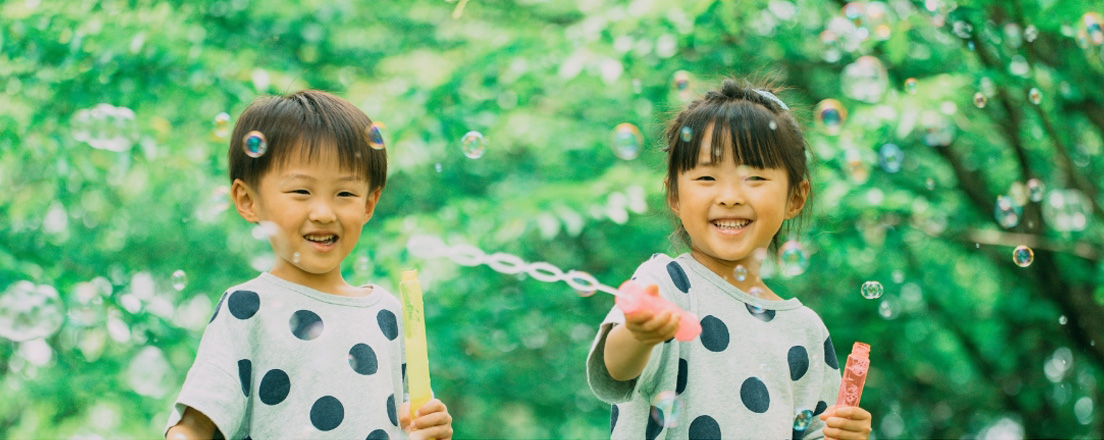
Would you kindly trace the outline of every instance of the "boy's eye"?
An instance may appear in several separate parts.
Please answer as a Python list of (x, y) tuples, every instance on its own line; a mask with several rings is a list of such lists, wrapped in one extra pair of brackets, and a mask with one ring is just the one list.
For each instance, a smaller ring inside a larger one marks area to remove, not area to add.
[(304, 189), (297, 189), (297, 190), (290, 191), (295, 194), (309, 195), (309, 191), (308, 191)]
[(344, 191), (339, 193), (339, 196), (344, 197), (356, 197), (356, 194), (346, 191)]
[(748, 176), (748, 179), (751, 180), (765, 181), (766, 180), (764, 177), (760, 176)]

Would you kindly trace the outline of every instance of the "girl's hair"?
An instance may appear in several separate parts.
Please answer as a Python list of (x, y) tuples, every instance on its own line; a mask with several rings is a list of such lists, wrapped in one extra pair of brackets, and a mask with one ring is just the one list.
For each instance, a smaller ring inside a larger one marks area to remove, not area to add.
[[(385, 150), (371, 147), (372, 120), (351, 103), (332, 94), (316, 90), (305, 90), (284, 96), (267, 96), (256, 99), (244, 110), (234, 128), (228, 153), (230, 180), (241, 179), (250, 186), (256, 187), (263, 175), (275, 167), (299, 160), (312, 160), (323, 154), (336, 154), (343, 171), (351, 171), (368, 181), (371, 189), (382, 189), (385, 184), (387, 167)], [(243, 138), (253, 131), (260, 131), (267, 141), (267, 151), (258, 157), (250, 157), (243, 149)]]
[[(801, 130), (788, 108), (774, 93), (778, 90), (769, 83), (754, 85), (746, 80), (724, 79), (720, 90), (708, 91), (703, 97), (693, 101), (674, 118), (666, 130), (667, 146), (663, 149), (668, 153), (667, 196), (669, 201), (678, 201), (678, 175), (696, 167), (704, 133), (712, 125), (712, 135), (708, 145), (712, 145), (711, 161), (716, 162), (725, 154), (721, 146), (729, 145), (736, 163), (756, 168), (780, 168), (785, 170), (789, 179), (789, 195), (793, 195), (800, 182), (811, 180), (807, 160), (808, 145)], [(689, 246), (689, 235), (676, 218), (677, 229), (673, 235)], [(691, 135), (689, 141), (683, 140), (686, 129)], [(777, 235), (772, 241), (772, 247), (777, 247)], [(811, 199), (811, 186), (806, 206)], [(799, 217), (804, 217), (807, 210), (803, 210)]]

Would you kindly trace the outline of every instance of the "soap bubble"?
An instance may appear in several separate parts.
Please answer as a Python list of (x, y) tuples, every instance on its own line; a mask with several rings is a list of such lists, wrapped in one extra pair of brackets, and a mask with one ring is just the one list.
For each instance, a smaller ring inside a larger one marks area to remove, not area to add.
[(676, 393), (672, 391), (662, 391), (654, 396), (652, 400), (651, 415), (652, 419), (660, 426), (664, 428), (670, 428), (678, 426), (679, 417), (682, 410), (683, 403)]
[(847, 111), (840, 101), (833, 99), (824, 99), (814, 108), (814, 113), (817, 124), (823, 128), (828, 135), (837, 135), (841, 130), (842, 124), (846, 121), (847, 115)]
[(1083, 48), (1092, 45), (1099, 45), (1104, 44), (1104, 30), (1102, 30), (1102, 19), (1100, 15), (1094, 12), (1089, 12), (1084, 14), (1078, 24), (1077, 39)]
[(811, 410), (805, 409), (797, 412), (795, 414), (793, 425), (793, 431), (805, 431), (813, 420), (814, 416)]
[(61, 326), (65, 319), (64, 305), (54, 287), (47, 285), (36, 285), (29, 281), (19, 281), (9, 286), (0, 296), (0, 336), (15, 341), (24, 341), (47, 337), (55, 333)]
[(673, 78), (673, 88), (680, 100), (689, 101), (692, 95), (691, 87), (691, 75), (686, 70), (681, 70), (674, 73)]
[(888, 73), (882, 62), (878, 58), (867, 55), (859, 58), (854, 62), (846, 66), (843, 70), (841, 81), (841, 88), (845, 96), (858, 100), (870, 103), (875, 103), (881, 101), (884, 94), (888, 87)]
[(173, 372), (170, 364), (161, 350), (152, 346), (145, 346), (130, 362), (127, 369), (127, 382), (136, 393), (147, 397), (160, 398), (166, 395), (170, 391), (170, 387), (174, 380)]
[(386, 126), (381, 122), (373, 122), (370, 126), (365, 129), (365, 135), (370, 147), (378, 150), (385, 149), (385, 142), (382, 131)]
[(643, 145), (643, 135), (636, 125), (629, 123), (622, 123), (617, 125), (611, 133), (612, 147), (614, 154), (618, 157), (624, 160), (631, 160), (636, 158), (642, 149)]
[(929, 147), (942, 147), (950, 145), (956, 136), (956, 126), (951, 119), (935, 112), (927, 112), (921, 115), (920, 125), (922, 136), (922, 142)]
[(1028, 197), (1026, 191), (1026, 186), (1022, 183), (1018, 181), (1014, 181), (1010, 186), (1008, 191), (1008, 195), (1012, 200), (1014, 205), (1019, 206), (1026, 205)]
[(776, 121), (775, 120), (771, 120), (770, 122), (769, 120), (768, 126), (772, 131), (777, 130), (777, 128), (778, 126)]
[(999, 225), (1007, 229), (1012, 228), (1019, 224), (1023, 211), (1022, 205), (1017, 204), (1012, 197), (1002, 195), (997, 198), (994, 210), (994, 216)]
[(212, 133), (217, 140), (224, 140), (229, 137), (231, 129), (230, 122), (231, 118), (229, 114), (225, 112), (221, 112), (214, 117), (213, 122), (213, 129)]
[(176, 270), (172, 275), (171, 279), (171, 283), (173, 288), (178, 291), (182, 291), (186, 287), (188, 282), (188, 278), (186, 272), (182, 270)]
[(979, 108), (984, 108), (987, 103), (987, 99), (985, 95), (980, 92), (976, 92), (973, 99), (974, 104)]
[(267, 151), (268, 144), (264, 134), (259, 131), (254, 130), (245, 135), (242, 140), (243, 151), (249, 156), (254, 158), (258, 158), (264, 155)]
[(810, 261), (809, 255), (800, 242), (792, 240), (783, 244), (780, 249), (779, 254), (780, 258), (779, 263), (782, 274), (786, 277), (791, 277), (799, 275), (805, 272), (809, 265)]
[(294, 252), (293, 257), (293, 263), (297, 264), (300, 262), (301, 258), (301, 256), (299, 252)]
[(197, 219), (204, 222), (211, 222), (216, 220), (230, 205), (230, 189), (226, 186), (218, 186), (205, 198), (197, 208), (194, 214)]
[(486, 146), (484, 137), (479, 131), (470, 131), (461, 138), (462, 150), (465, 156), (471, 159), (477, 159), (483, 156)]
[(909, 94), (915, 95), (917, 93), (918, 81), (914, 78), (909, 78), (905, 80), (904, 86), (904, 90)]
[(743, 265), (737, 265), (733, 271), (734, 278), (738, 281), (744, 281), (747, 279), (748, 271)]
[(135, 123), (135, 113), (131, 109), (124, 107), (117, 107), (105, 103), (75, 112), (71, 119), (70, 124), (71, 133), (75, 140), (86, 143), (94, 148), (114, 152), (124, 152), (130, 149), (138, 137), (138, 133)]
[(1024, 28), (1023, 35), (1025, 41), (1030, 43), (1034, 41), (1038, 35), (1038, 28), (1034, 25), (1029, 25)]
[(1059, 189), (1050, 190), (1042, 205), (1042, 211), (1044, 218), (1049, 226), (1059, 232), (1081, 231), (1085, 229), (1091, 213), (1092, 205), (1088, 198), (1080, 191), (1076, 189)]
[(693, 135), (693, 130), (688, 126), (682, 126), (680, 133), (680, 139), (684, 142), (691, 142)]
[(899, 146), (891, 143), (887, 143), (882, 146), (879, 151), (879, 164), (886, 172), (893, 173), (900, 171), (903, 160), (903, 152)]
[(870, 168), (857, 150), (851, 149), (847, 149), (845, 152), (845, 158), (847, 175), (852, 182), (856, 184), (863, 184), (869, 179), (870, 173)]
[(860, 291), (863, 297), (867, 299), (875, 299), (879, 298), (883, 295), (884, 291), (884, 287), (880, 282), (876, 281), (868, 281), (863, 283), (861, 287)]
[(1038, 202), (1042, 200), (1044, 195), (1045, 186), (1038, 178), (1032, 178), (1027, 181), (1026, 186), (1028, 193), (1029, 199), (1033, 202)]
[(1039, 105), (1042, 99), (1041, 93), (1039, 89), (1034, 87), (1029, 90), (1028, 95), (1029, 100), (1032, 104)]
[(1032, 249), (1025, 245), (1019, 245), (1013, 251), (1013, 259), (1014, 263), (1021, 267), (1026, 267), (1032, 264), (1034, 257), (1034, 253)]

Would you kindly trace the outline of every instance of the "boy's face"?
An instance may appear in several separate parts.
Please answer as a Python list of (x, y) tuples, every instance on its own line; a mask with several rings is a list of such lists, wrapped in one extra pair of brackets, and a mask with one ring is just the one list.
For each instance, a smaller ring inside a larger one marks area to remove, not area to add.
[(341, 261), (355, 248), (364, 226), (371, 217), (380, 195), (379, 189), (371, 190), (367, 180), (350, 171), (342, 170), (333, 154), (324, 154), (310, 162), (294, 161), (274, 168), (261, 177), (257, 188), (251, 188), (239, 179), (233, 183), (232, 193), (239, 212), (248, 221), (261, 223), (268, 234), (276, 259), (272, 274), (293, 282), (327, 292), (344, 285), (340, 270)]

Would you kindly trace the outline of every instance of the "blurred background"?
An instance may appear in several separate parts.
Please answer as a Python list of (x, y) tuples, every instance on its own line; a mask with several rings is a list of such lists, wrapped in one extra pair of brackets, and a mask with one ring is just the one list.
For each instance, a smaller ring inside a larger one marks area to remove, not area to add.
[(406, 246), (417, 234), (586, 272), (615, 287), (652, 253), (686, 251), (668, 238), (674, 226), (663, 201), (662, 123), (688, 101), (726, 78), (774, 74), (788, 90), (780, 94), (807, 130), (815, 161), (811, 214), (767, 281), (782, 297), (798, 297), (822, 316), (843, 359), (855, 340), (872, 344), (872, 366), (862, 404), (874, 414), (874, 438), (925, 437), (970, 438), (1103, 437), (1101, 383), (1104, 379), (1104, 197), (1104, 89), (1104, 5), (1099, 1), (895, 0), (846, 3), (806, 0), (664, 1), (350, 1), (65, 1), (9, 0), (0, 5), (0, 396), (0, 438), (146, 438), (159, 436), (216, 300), (226, 288), (256, 276), (274, 261), (264, 236), (229, 208), (226, 151), (237, 115), (256, 97), (317, 87), (352, 101), (381, 126), (389, 158), (389, 181), (375, 216), (344, 269), (350, 282), (376, 282), (396, 292), (400, 269), (418, 267), (424, 287), (434, 392), (449, 405), (459, 438), (599, 438), (608, 436), (610, 408), (592, 395), (585, 382), (584, 361), (597, 325), (613, 303), (611, 296), (440, 258), (420, 258)]

